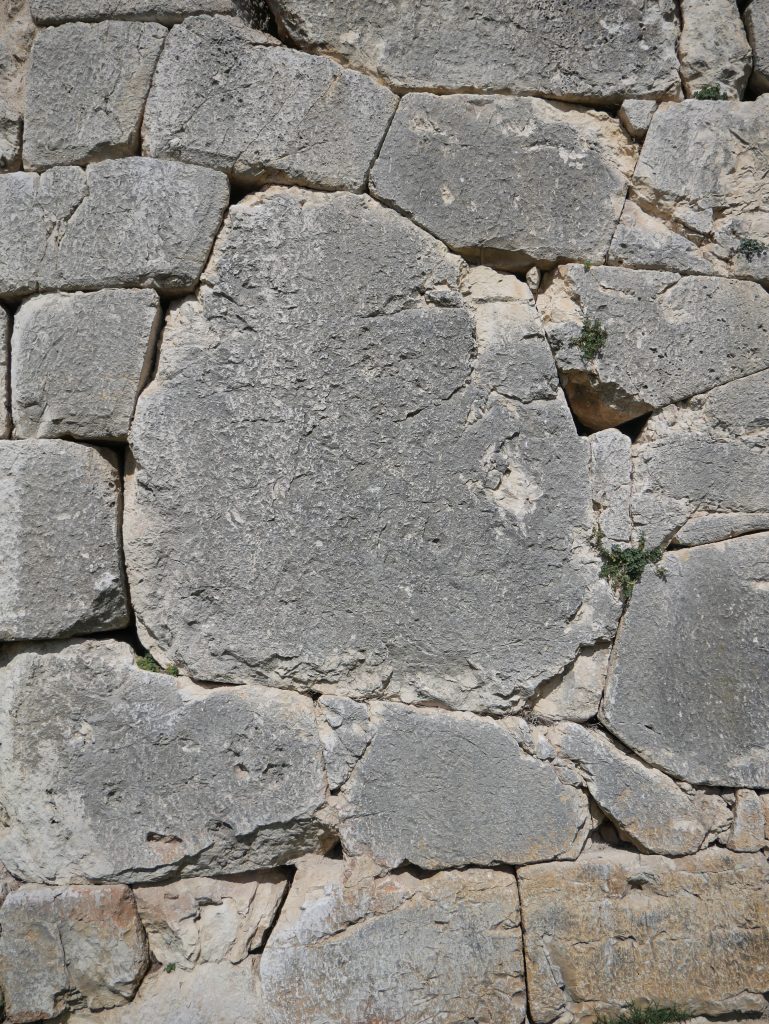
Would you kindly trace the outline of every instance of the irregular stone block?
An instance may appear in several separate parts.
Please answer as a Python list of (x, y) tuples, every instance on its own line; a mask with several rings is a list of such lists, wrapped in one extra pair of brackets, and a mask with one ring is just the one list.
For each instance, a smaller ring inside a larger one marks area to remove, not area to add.
[(734, 538), (749, 533), (769, 531), (769, 514), (709, 513), (693, 514), (677, 531), (672, 539), (676, 546), (689, 546), (713, 543)]
[[(537, 299), (572, 410), (582, 423), (593, 429), (615, 426), (673, 402), (680, 401), (724, 383), (769, 367), (769, 295), (757, 283), (709, 277), (680, 277), (674, 274), (609, 267), (586, 268), (572, 264), (558, 269)], [(578, 345), (583, 324), (586, 319), (599, 321), (608, 334), (601, 351), (592, 358), (586, 358)]]
[[(522, 403), (505, 397), (508, 365), (516, 364), (518, 332), (508, 330), (508, 357), (482, 360), (474, 372), (474, 324), (457, 286), (462, 264), (431, 237), (367, 197), (275, 189), (232, 207), (197, 302), (187, 301), (172, 316), (164, 332), (158, 374), (139, 399), (130, 436), (137, 469), (128, 481), (124, 529), (133, 599), (143, 643), (200, 679), (229, 682), (258, 681), (345, 696), (387, 694), (469, 710), (510, 710), (572, 660), (578, 649), (611, 635), (618, 610), (589, 541), (592, 523), (587, 441), (579, 437), (562, 395)], [(539, 369), (531, 390), (543, 387)]]
[(330, 788), (337, 791), (347, 780), (353, 768), (364, 752), (371, 738), (371, 729), (369, 725), (369, 711), (367, 705), (343, 697), (323, 696), (318, 699), (319, 717), (319, 730)]
[(607, 261), (610, 264), (627, 265), (637, 269), (656, 270), (668, 270), (682, 273), (705, 274), (721, 273), (720, 268), (707, 259), (693, 241), (671, 229), (663, 220), (645, 212), (634, 202), (627, 200), (612, 240)]
[(744, 22), (753, 53), (753, 70), (750, 83), (755, 92), (765, 92), (769, 90), (769, 0), (751, 0), (744, 12)]
[(626, 543), (630, 540), (631, 454), (631, 442), (628, 436), (615, 429), (609, 429), (594, 433), (589, 437), (591, 455), (590, 468), (593, 507), (596, 514), (598, 527), (609, 543)]
[(192, 15), (209, 14), (237, 14), (237, 7), (234, 0), (30, 0), (31, 13), (37, 24), (49, 25), (72, 21), (86, 22), (112, 18), (155, 21), (167, 24), (172, 24)]
[(226, 176), (212, 169), (137, 157), (99, 162), (84, 169), (73, 167), (54, 168), (40, 175), (21, 172), (0, 176), (0, 297), (15, 298), (39, 290), (89, 290), (105, 287), (155, 286), (170, 293), (195, 286), (221, 222), (230, 195)]
[(742, 99), (752, 68), (752, 53), (736, 0), (681, 0), (682, 30), (678, 46), (681, 74), (686, 96), (692, 96), (703, 87), (718, 85), (723, 96), (729, 99)]
[(193, 878), (172, 882), (166, 885), (137, 887), (134, 892), (140, 917), (148, 935), (151, 954), (162, 965), (173, 964), (175, 968), (190, 969), (199, 963), (228, 961), (237, 964), (261, 947), (266, 932), (273, 924), (288, 884), (286, 878), (276, 871), (238, 877), (232, 880), (219, 878)]
[[(759, 248), (769, 236), (769, 97), (759, 97), (755, 102), (695, 101), (662, 105), (653, 118), (635, 171), (629, 196), (645, 213), (655, 216), (669, 232), (685, 238), (711, 267), (710, 273), (734, 275), (769, 283), (769, 248)], [(622, 260), (629, 265), (643, 266), (647, 245), (641, 245), (637, 262), (627, 241)], [(671, 260), (663, 269), (685, 269)], [(707, 154), (702, 160), (690, 160), (691, 153)], [(632, 212), (626, 212), (621, 219), (621, 227)], [(701, 13), (701, 3), (692, 4)]]
[(758, 534), (665, 555), (662, 563), (667, 580), (647, 571), (635, 588), (617, 639), (601, 717), (608, 729), (647, 762), (691, 783), (769, 789), (769, 747), (765, 725), (769, 711), (769, 691), (756, 683), (764, 677), (766, 657), (759, 640), (769, 627), (769, 534)]
[(635, 139), (642, 139), (646, 135), (657, 106), (656, 102), (648, 100), (638, 100), (628, 99), (622, 103), (618, 115), (621, 123), (628, 133)]
[(512, 874), (480, 869), (446, 872), (421, 879), (407, 872), (387, 876), (364, 859), (350, 862), (309, 858), (301, 862), (286, 902), (261, 958), (264, 1024), (294, 1024), (298, 1021), (332, 1021), (336, 1024), (358, 1024), (362, 1021), (397, 1021), (404, 1024), (443, 1020), (448, 1021), (482, 1020), (491, 1024), (522, 1024), (526, 1003), (516, 882)]
[(22, 304), (15, 317), (12, 344), (12, 386), (14, 433), (16, 437), (68, 437), (80, 440), (125, 441), (138, 394), (150, 373), (157, 335), (162, 319), (162, 309), (155, 291), (108, 289), (90, 293), (58, 294), (33, 297)]
[(566, 672), (545, 684), (537, 692), (531, 706), (532, 712), (538, 717), (550, 721), (562, 719), (579, 722), (585, 722), (597, 716), (609, 663), (610, 647), (599, 645), (580, 654)]
[(363, 190), (369, 170), (398, 101), (390, 91), (361, 73), (341, 68), (332, 60), (266, 44), (276, 42), (273, 38), (247, 27), (238, 18), (193, 18), (172, 29), (154, 79), (143, 121), (144, 153), (214, 167), (249, 185), (271, 182), (302, 184), (317, 188)]
[(129, 619), (120, 545), (119, 517), (121, 508), (120, 479), (113, 454), (63, 441), (0, 442), (0, 641), (57, 637), (122, 628), (128, 624)]
[[(9, 820), (0, 837), (0, 857), (16, 875), (28, 880), (95, 880), (143, 882), (181, 875), (231, 874), (276, 865), (317, 847), (320, 829), (313, 816), (325, 798), (325, 778), (311, 701), (305, 697), (257, 687), (212, 690), (137, 669), (130, 647), (113, 641), (82, 641), (63, 645), (11, 648), (3, 662), (0, 717), (0, 799)], [(45, 724), (40, 721), (40, 707), (46, 707)]]
[(147, 942), (130, 889), (123, 885), (52, 887), (24, 884), (6, 898), (0, 910), (0, 984), (4, 993), (7, 1019), (11, 1023), (52, 1019), (70, 1008), (85, 1007), (92, 1011), (117, 1006), (128, 1001), (134, 994), (149, 965)]
[(462, 0), (425, 0), (417, 5), (372, 4), (362, 0), (318, 4), (316, 0), (276, 0), (271, 5), (282, 30), (299, 46), (330, 53), (351, 65), (380, 76), (399, 90), (422, 89), (437, 91), (469, 90), (540, 94), (559, 99), (579, 99), (618, 103), (626, 96), (658, 98), (679, 96), (676, 53), (677, 22), (674, 4), (668, 0), (601, 0), (581, 7), (577, 18), (570, 3), (545, 0), (477, 0), (471, 6)]
[(734, 819), (731, 831), (724, 844), (730, 849), (739, 852), (759, 852), (766, 844), (764, 807), (761, 797), (752, 790), (740, 789), (736, 794)]
[(129, 156), (137, 151), (142, 114), (156, 64), (166, 36), (166, 29), (157, 24), (109, 21), (98, 24), (75, 23), (45, 30), (38, 34), (33, 48), (27, 82), (24, 136), (24, 164), (27, 169), (40, 169), (57, 164), (84, 164), (90, 160)]
[(9, 367), (10, 341), (12, 322), (11, 318), (2, 306), (0, 308), (0, 440), (9, 437), (11, 429), (9, 379)]
[(588, 816), (585, 794), (561, 781), (551, 765), (525, 752), (505, 724), (461, 714), (407, 708), (394, 704), (370, 704), (373, 739), (342, 791), (341, 834), (346, 849), (353, 854), (367, 854), (392, 869), (406, 862), (430, 869), (476, 864), (519, 864), (577, 854), (585, 838), (583, 830)]
[(535, 1024), (545, 1024), (567, 1010), (578, 1021), (592, 1020), (597, 1013), (619, 1014), (630, 1002), (676, 1005), (691, 1014), (719, 1015), (766, 1012), (764, 993), (769, 985), (769, 866), (761, 855), (737, 855), (715, 848), (674, 860), (616, 850), (594, 853), (574, 863), (542, 864), (519, 871), (530, 1013)]
[(548, 730), (548, 738), (563, 755), (576, 763), (582, 771), (587, 787), (597, 804), (619, 829), (622, 836), (627, 837), (644, 852), (676, 856), (693, 853), (700, 849), (708, 833), (707, 825), (697, 816), (695, 807), (685, 793), (662, 772), (649, 768), (625, 754), (607, 736), (595, 729), (586, 729), (574, 723), (565, 723)]
[(371, 175), (371, 193), (400, 210), (458, 252), (509, 269), (525, 269), (533, 262), (548, 265), (566, 260), (588, 259), (603, 261), (622, 208), (636, 153), (615, 121), (603, 112), (562, 108), (537, 98), (413, 95), (403, 97)]
[(2, 23), (2, 31), (0, 31), (0, 108), (6, 108), (11, 114), (22, 115), (24, 107), (24, 84), (29, 52), (33, 43), (35, 32), (35, 27), (31, 19), (27, 0), (5, 0), (1, 9)]

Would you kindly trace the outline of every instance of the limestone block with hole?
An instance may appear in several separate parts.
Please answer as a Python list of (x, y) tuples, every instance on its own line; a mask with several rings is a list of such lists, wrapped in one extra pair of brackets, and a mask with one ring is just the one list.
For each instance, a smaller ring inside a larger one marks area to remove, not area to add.
[(738, 6), (737, 0), (681, 0), (682, 30), (678, 46), (683, 85), (687, 96), (692, 96), (703, 87), (718, 86), (727, 99), (742, 99), (752, 68), (752, 54)]

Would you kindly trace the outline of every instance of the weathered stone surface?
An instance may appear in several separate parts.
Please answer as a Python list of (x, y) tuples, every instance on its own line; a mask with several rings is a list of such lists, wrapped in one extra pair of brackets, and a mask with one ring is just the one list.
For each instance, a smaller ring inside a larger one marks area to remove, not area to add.
[(362, 755), (370, 740), (372, 731), (369, 722), (369, 711), (367, 705), (344, 697), (322, 696), (318, 699), (319, 715), (319, 730), (330, 788), (337, 791), (347, 780), (354, 766)]
[(624, 101), (621, 106), (618, 115), (621, 123), (628, 133), (635, 139), (641, 139), (646, 135), (657, 106), (656, 101), (644, 100), (634, 100), (630, 99)]
[(147, 942), (130, 889), (122, 885), (54, 887), (24, 885), (9, 895), (0, 909), (0, 984), (4, 993), (7, 1018), (10, 1023), (52, 1019), (68, 1009), (87, 1006), (91, 1011), (121, 1005), (132, 997), (148, 967)]
[[(761, 96), (754, 102), (703, 101), (695, 100), (661, 106), (652, 120), (633, 179), (629, 197), (646, 213), (655, 216), (669, 232), (683, 238), (687, 245), (675, 246), (671, 240), (657, 246), (660, 269), (685, 270), (679, 261), (685, 257), (695, 271), (694, 256), (698, 255), (711, 266), (710, 273), (734, 275), (769, 283), (769, 247), (761, 254), (747, 243), (764, 243), (769, 235), (769, 97)], [(648, 267), (649, 231), (643, 230), (638, 241), (637, 257), (630, 237), (624, 237), (622, 253), (612, 253), (628, 265)], [(620, 227), (633, 215), (633, 207), (627, 204)], [(661, 261), (667, 249), (676, 258), (666, 262)], [(691, 153), (707, 154), (706, 158), (691, 161)]]
[[(573, 264), (559, 268), (537, 300), (573, 411), (586, 426), (599, 429), (621, 423), (769, 366), (769, 295), (757, 283), (710, 277), (680, 277), (674, 274), (609, 267), (586, 268)], [(598, 320), (608, 333), (603, 349), (594, 359), (585, 359), (577, 345), (584, 319)]]
[(177, 970), (170, 973), (162, 970), (152, 974), (145, 980), (134, 1000), (128, 1005), (100, 1013), (98, 1019), (86, 1012), (71, 1015), (67, 1024), (245, 1024), (260, 1024), (257, 964), (256, 958), (251, 958), (236, 966), (225, 962), (201, 964), (191, 971)]
[(766, 898), (769, 867), (761, 855), (737, 855), (713, 847), (690, 857), (673, 860), (616, 850), (591, 854), (574, 863), (536, 865), (519, 871), (523, 921), (526, 937), (526, 959), (530, 1016), (536, 1024), (545, 1024), (568, 1010), (577, 1021), (592, 1019), (597, 1012), (617, 1013), (632, 1002), (679, 1006), (693, 1015), (699, 1013), (714, 1016), (767, 1011), (764, 995), (769, 985), (769, 902)]
[(138, 882), (178, 875), (230, 874), (274, 865), (317, 847), (320, 828), (312, 817), (326, 796), (322, 757), (310, 699), (259, 687), (212, 690), (137, 669), (130, 647), (113, 641), (83, 641), (68, 644), (10, 648), (3, 663), (0, 718), (0, 800), (8, 815), (8, 825), (0, 836), (0, 857), (14, 873), (28, 880), (98, 880)]
[[(259, 194), (232, 208), (197, 302), (185, 302), (164, 331), (158, 374), (139, 399), (130, 437), (137, 469), (127, 483), (125, 538), (132, 593), (143, 643), (201, 679), (239, 683), (250, 679), (349, 696), (383, 693), (469, 710), (510, 710), (569, 663), (580, 647), (610, 636), (619, 611), (588, 541), (592, 524), (587, 441), (578, 437), (563, 396), (522, 402), (507, 398), (507, 371), (498, 349), (473, 369), (473, 324), (457, 288), (462, 265), (439, 243), (367, 197), (279, 189)], [(527, 329), (508, 332), (508, 365), (517, 363), (517, 339), (531, 352)], [(550, 386), (537, 370), (532, 390)]]
[(632, 200), (628, 200), (623, 208), (621, 219), (613, 236), (607, 262), (611, 264), (626, 265), (639, 269), (654, 270), (669, 270), (681, 273), (707, 274), (720, 273), (720, 268), (713, 265), (701, 252), (697, 245), (683, 234), (678, 233), (657, 217), (645, 212)]
[(169, 293), (194, 287), (208, 255), (229, 198), (227, 177), (216, 170), (173, 162), (136, 157), (122, 160), (106, 160), (84, 168), (61, 167), (39, 174), (19, 172), (0, 176), (0, 297), (19, 297), (38, 290), (70, 290), (153, 285)]
[(10, 409), (10, 395), (8, 387), (9, 382), (8, 378), (10, 347), (10, 341), (12, 321), (5, 309), (0, 306), (0, 440), (9, 437), (11, 428)]
[(707, 825), (700, 819), (692, 802), (673, 781), (661, 772), (646, 766), (623, 753), (618, 746), (597, 729), (590, 730), (573, 723), (564, 723), (548, 730), (548, 738), (563, 755), (577, 764), (582, 771), (588, 789), (596, 802), (618, 828), (622, 837), (627, 837), (644, 852), (676, 856), (693, 853), (700, 849), (708, 833)]
[(547, 265), (566, 260), (603, 260), (620, 216), (636, 154), (616, 122), (603, 112), (564, 108), (537, 98), (413, 95), (403, 97), (371, 174), (371, 193), (405, 213), (457, 251), (506, 268), (523, 269), (533, 262)]
[(643, 532), (652, 545), (672, 539), (679, 544), (709, 543), (769, 527), (769, 498), (765, 481), (769, 480), (769, 371), (762, 371), (718, 387), (679, 406), (670, 406), (650, 418), (633, 449), (633, 516), (636, 532)]
[(140, 917), (147, 933), (152, 954), (161, 965), (174, 964), (175, 968), (191, 969), (198, 963), (229, 961), (236, 964), (261, 947), (266, 932), (273, 923), (288, 884), (286, 878), (277, 871), (238, 876), (234, 879), (210, 878), (190, 878), (159, 886), (137, 887), (134, 892)]
[(567, 671), (542, 686), (537, 692), (531, 706), (532, 712), (540, 718), (552, 721), (561, 719), (579, 722), (585, 722), (597, 716), (604, 687), (609, 662), (610, 648), (604, 644), (581, 652)]
[(682, 30), (678, 46), (682, 80), (687, 97), (704, 87), (717, 85), (725, 97), (731, 99), (742, 99), (752, 68), (752, 53), (736, 0), (681, 0)]
[(80, 440), (125, 441), (138, 394), (146, 380), (152, 364), (156, 335), (163, 317), (159, 300), (152, 290), (105, 289), (97, 292), (35, 296), (24, 302), (16, 313), (12, 343), (12, 388), (14, 433), (16, 437), (68, 437)]
[(46, 25), (74, 21), (87, 22), (110, 18), (154, 21), (171, 24), (191, 15), (210, 14), (234, 14), (238, 12), (234, 0), (30, 0), (31, 13), (36, 23)]
[(121, 501), (119, 475), (113, 454), (63, 441), (0, 441), (0, 641), (57, 637), (126, 627), (129, 619), (120, 548), (119, 519)]
[(607, 541), (611, 543), (627, 543), (630, 539), (631, 526), (630, 519), (631, 478), (631, 442), (628, 436), (615, 429), (607, 429), (590, 435), (590, 470), (592, 489), (592, 499), (598, 527)]
[(370, 704), (373, 739), (342, 791), (341, 832), (344, 845), (351, 854), (367, 854), (388, 867), (409, 863), (430, 869), (475, 864), (519, 864), (577, 854), (585, 838), (583, 829), (588, 818), (585, 794), (561, 781), (550, 763), (542, 761), (524, 751), (505, 724), (456, 713), (411, 709), (395, 704)]
[(12, 110), (0, 97), (0, 171), (14, 171), (19, 169), (21, 160), (22, 117)]
[(299, 1021), (332, 1021), (336, 1024), (358, 1024), (362, 1021), (397, 1021), (401, 1024), (419, 1024), (424, 1021), (484, 1021), (490, 1024), (521, 1024), (525, 1015), (525, 991), (516, 879), (509, 873), (478, 869), (441, 873), (421, 880), (409, 873), (388, 876), (364, 859), (348, 862), (308, 858), (302, 861), (282, 912), (261, 959), (264, 1024), (295, 1024)]
[(769, 713), (769, 690), (761, 684), (767, 666), (763, 640), (769, 627), (769, 534), (758, 534), (665, 555), (662, 563), (668, 579), (647, 572), (635, 589), (617, 639), (601, 716), (608, 729), (651, 764), (689, 782), (721, 786), (769, 788), (769, 746), (765, 724)]
[(751, 78), (751, 86), (758, 92), (764, 92), (769, 90), (769, 0), (751, 0), (744, 12), (744, 20), (753, 55), (753, 70)]
[(526, 2), (519, 0), (477, 0), (471, 6), (461, 0), (428, 0), (417, 5), (372, 5), (364, 0), (324, 0), (276, 0), (272, 5), (282, 30), (299, 45), (334, 54), (350, 65), (368, 70), (400, 89), (507, 91), (520, 94), (533, 93), (564, 99), (619, 101), (626, 96), (661, 98), (680, 94), (675, 49), (677, 30), (675, 6), (667, 0), (602, 0), (580, 8), (578, 18), (567, 0)]
[(740, 852), (758, 852), (766, 845), (764, 805), (760, 796), (752, 790), (737, 790), (736, 797), (733, 826), (725, 844), (729, 849)]
[(265, 44), (276, 40), (232, 18), (191, 18), (172, 30), (157, 69), (144, 117), (143, 146), (146, 154), (207, 165), (226, 172), (239, 182), (252, 185), (273, 182), (301, 184), (324, 189), (363, 190), (369, 169), (398, 102), (392, 92), (359, 72), (346, 70), (330, 59)]
[(24, 107), (24, 84), (29, 52), (33, 44), (35, 29), (30, 16), (28, 0), (4, 0), (0, 10), (0, 109), (6, 109), (9, 113), (20, 115)]

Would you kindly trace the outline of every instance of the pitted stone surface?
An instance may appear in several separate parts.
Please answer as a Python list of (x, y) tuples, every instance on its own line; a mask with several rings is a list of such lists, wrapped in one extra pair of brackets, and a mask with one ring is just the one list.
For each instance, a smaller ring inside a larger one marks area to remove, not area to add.
[(575, 862), (530, 866), (519, 871), (526, 957), (530, 1015), (535, 1024), (545, 1024), (567, 1011), (578, 1021), (593, 1019), (596, 1013), (619, 1013), (632, 1002), (675, 1005), (690, 1013), (720, 1016), (767, 1012), (764, 994), (769, 984), (769, 905), (765, 898), (769, 869), (762, 855), (736, 855), (723, 850), (713, 849), (675, 860), (615, 850), (594, 853)]
[(319, 730), (330, 788), (337, 791), (347, 780), (353, 768), (364, 752), (371, 738), (372, 731), (369, 720), (369, 708), (367, 704), (342, 697), (328, 696), (321, 696), (318, 701), (318, 718)]
[(12, 386), (14, 433), (16, 437), (69, 437), (74, 439), (119, 442), (126, 438), (137, 397), (149, 374), (162, 313), (158, 296), (151, 290), (104, 289), (97, 292), (35, 296), (25, 301), (15, 315), (12, 342)]
[(36, 291), (90, 289), (115, 286), (125, 287), (153, 285), (169, 293), (194, 287), (208, 255), (228, 200), (229, 191), (226, 175), (212, 169), (147, 158), (135, 157), (96, 163), (85, 169), (59, 166), (41, 174), (20, 172), (0, 176), (0, 297), (17, 298)]
[(119, 518), (121, 502), (120, 481), (115, 458), (111, 453), (64, 441), (34, 440), (20, 442), (0, 441), (0, 641), (38, 639), (117, 629), (128, 625), (129, 618), (120, 547)]
[[(573, 411), (583, 424), (593, 428), (613, 427), (643, 414), (769, 367), (769, 295), (757, 283), (709, 277), (680, 277), (674, 274), (612, 267), (587, 268), (574, 264), (559, 268), (537, 300)], [(603, 349), (594, 359), (586, 359), (577, 345), (584, 320), (598, 320), (608, 333)]]
[(678, 46), (682, 79), (687, 96), (692, 96), (702, 87), (719, 86), (722, 96), (729, 99), (742, 99), (752, 68), (752, 53), (736, 0), (681, 0), (682, 30)]
[(751, 86), (758, 92), (766, 92), (769, 88), (769, 0), (751, 0), (744, 12), (744, 20), (753, 55), (753, 72), (751, 78)]
[(0, 440), (7, 438), (10, 434), (11, 429), (10, 406), (10, 394), (8, 386), (8, 376), (11, 332), (12, 322), (10, 317), (4, 308), (0, 306)]
[(461, 0), (428, 0), (417, 5), (371, 4), (363, 0), (275, 0), (272, 6), (282, 30), (300, 46), (329, 53), (387, 80), (397, 89), (464, 90), (541, 94), (555, 98), (619, 102), (624, 96), (675, 97), (680, 92), (675, 51), (677, 24), (674, 4), (668, 0), (602, 0), (579, 8), (578, 16), (569, 0), (477, 0), (471, 5)]
[(230, 874), (266, 867), (317, 848), (320, 828), (313, 816), (325, 797), (325, 776), (311, 701), (305, 697), (257, 687), (209, 690), (136, 668), (130, 647), (112, 640), (9, 648), (0, 671), (0, 799), (9, 821), (0, 838), (0, 859), (22, 878), (34, 881), (148, 881), (183, 875)]
[(298, 1021), (332, 1021), (336, 1024), (359, 1024), (362, 1020), (416, 1024), (426, 1021), (484, 1020), (490, 1024), (523, 1024), (526, 1004), (517, 887), (512, 874), (482, 869), (440, 873), (422, 880), (407, 872), (389, 876), (363, 858), (349, 863), (308, 857), (300, 866), (277, 925), (269, 939), (261, 961), (264, 1024), (294, 1024)]
[(277, 41), (233, 18), (192, 18), (173, 28), (156, 73), (143, 122), (144, 151), (149, 155), (203, 164), (226, 172), (239, 182), (253, 185), (271, 181), (307, 185), (317, 188), (363, 190), (370, 167), (398, 102), (391, 92), (361, 73), (344, 69), (328, 58), (304, 54), (282, 47), (263, 45)]
[(601, 716), (608, 729), (649, 763), (693, 784), (769, 788), (769, 746), (765, 724), (769, 713), (769, 690), (762, 685), (766, 664), (765, 638), (769, 627), (769, 535), (764, 533), (667, 554), (662, 562), (667, 580), (648, 571), (636, 586), (617, 639)]
[(0, 910), (0, 982), (5, 998), (5, 1013), (10, 1024), (55, 1018), (65, 1010), (82, 1006), (94, 1011), (123, 1004), (133, 996), (149, 964), (147, 942), (130, 889), (122, 885), (53, 887), (23, 885), (6, 898)]
[(561, 781), (552, 766), (525, 752), (505, 724), (456, 713), (406, 708), (395, 704), (370, 704), (372, 740), (342, 792), (341, 833), (347, 851), (353, 854), (366, 854), (390, 868), (409, 863), (432, 869), (474, 864), (519, 864), (577, 854), (584, 840), (583, 829), (588, 818), (585, 794)]
[(617, 123), (605, 113), (566, 108), (532, 97), (438, 96), (414, 93), (402, 99), (371, 175), (371, 193), (404, 212), (456, 251), (482, 258), (481, 262), (517, 269), (575, 259), (603, 260), (620, 214), (636, 155)]
[[(134, 604), (143, 641), (200, 679), (326, 689), (349, 696), (382, 692), (468, 710), (508, 710), (570, 662), (579, 647), (610, 635), (618, 610), (589, 544), (591, 524), (587, 442), (578, 437), (563, 396), (521, 403), (496, 388), (499, 357), (473, 367), (473, 322), (456, 289), (462, 263), (398, 215), (363, 197), (274, 190), (234, 207), (216, 249), (199, 302), (186, 302), (165, 331), (158, 375), (139, 400), (130, 436), (136, 469), (128, 483), (125, 543)], [(509, 363), (516, 363), (516, 331), (509, 332)]]
[(166, 29), (156, 24), (111, 21), (98, 24), (74, 23), (39, 32), (33, 48), (27, 82), (24, 133), (24, 164), (26, 169), (39, 169), (58, 164), (82, 164), (89, 160), (128, 156), (137, 152), (142, 114), (155, 66), (166, 36)]
[(113, 18), (120, 19), (155, 21), (170, 24), (192, 15), (211, 14), (234, 14), (238, 12), (234, 0), (29, 0), (33, 19), (39, 24), (47, 25), (73, 21), (84, 22)]

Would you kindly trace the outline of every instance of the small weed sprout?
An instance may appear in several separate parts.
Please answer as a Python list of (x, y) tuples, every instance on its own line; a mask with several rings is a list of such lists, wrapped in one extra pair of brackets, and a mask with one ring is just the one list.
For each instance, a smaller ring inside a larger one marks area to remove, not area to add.
[(693, 98), (699, 100), (726, 100), (727, 98), (726, 94), (722, 92), (720, 85), (708, 85), (701, 88), (693, 94)]
[(173, 973), (176, 969), (176, 962), (170, 962), (165, 965), (164, 969), (165, 973)]
[[(656, 565), (655, 572), (662, 579), (666, 579), (666, 573), (663, 567), (658, 564), (662, 559), (663, 551), (661, 547), (647, 549), (645, 538), (642, 534), (637, 546), (624, 548), (614, 544), (609, 550), (603, 543), (604, 535), (598, 527), (594, 532), (593, 542), (602, 560), (601, 578), (607, 579), (614, 589), (626, 600), (630, 598), (635, 584), (640, 580), (646, 567), (650, 565)], [(661, 1020), (658, 1024), (665, 1024)]]
[(663, 1007), (653, 1003), (646, 1007), (641, 1007), (631, 1003), (624, 1012), (614, 1016), (599, 1015), (596, 1019), (596, 1024), (676, 1024), (690, 1019), (692, 1015), (675, 1006)]
[(741, 239), (737, 252), (749, 262), (755, 259), (763, 257), (767, 252), (767, 245), (761, 241), (751, 238)]
[(575, 343), (586, 360), (591, 360), (595, 358), (601, 353), (608, 338), (607, 330), (598, 319), (584, 318), (581, 332)]
[(583, 262), (583, 266), (585, 273), (589, 272), (592, 268), (592, 262), (589, 260), (584, 260)]
[(179, 676), (179, 669), (173, 665), (164, 668), (153, 658), (151, 654), (147, 654), (136, 658), (136, 663), (137, 667), (145, 671), (167, 674), (173, 676)]

